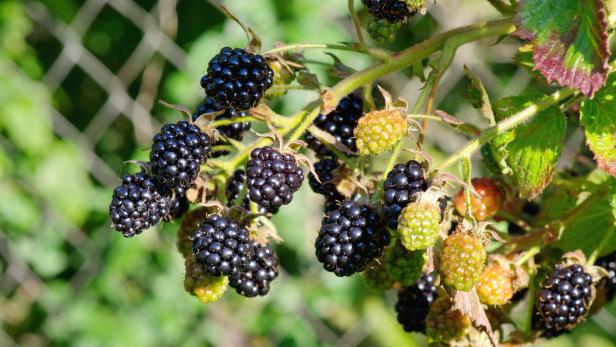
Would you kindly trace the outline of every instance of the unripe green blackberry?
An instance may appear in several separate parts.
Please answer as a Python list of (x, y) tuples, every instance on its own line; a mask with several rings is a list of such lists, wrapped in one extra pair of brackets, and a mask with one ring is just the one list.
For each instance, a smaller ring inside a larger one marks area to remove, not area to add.
[(217, 277), (206, 274), (202, 267), (194, 261), (193, 257), (190, 257), (185, 260), (185, 265), (186, 271), (184, 281), (184, 287), (186, 291), (192, 295), (195, 295), (202, 303), (210, 303), (219, 300), (227, 290), (229, 281), (226, 276)]
[(394, 42), (396, 36), (402, 25), (400, 22), (396, 23), (392, 23), (384, 19), (379, 19), (375, 17), (370, 16), (368, 21), (366, 25), (366, 30), (372, 39), (377, 42), (382, 44)]
[(440, 271), (442, 275), (444, 284), (461, 291), (470, 291), (478, 281), (481, 274), (485, 267), (486, 253), (483, 243), (478, 239), (466, 233), (454, 233), (447, 238), (443, 243), (439, 256), (440, 264)]
[(465, 335), (471, 325), (470, 318), (462, 313), (460, 310), (454, 309), (453, 310), (451, 300), (447, 297), (439, 297), (432, 304), (426, 320), (426, 332), (427, 336), (436, 341), (447, 342), (461, 337)]
[(398, 282), (404, 286), (411, 286), (418, 280), (422, 273), (422, 269), (424, 262), (424, 252), (418, 251), (409, 251), (402, 246), (399, 241), (396, 242), (385, 250), (384, 257), (385, 267), (389, 276), (395, 281)]
[(375, 290), (380, 291), (384, 291), (392, 288), (395, 282), (395, 280), (391, 277), (386, 269), (385, 265), (384, 260), (379, 261), (378, 259), (369, 264), (365, 271), (362, 274), (365, 281), (369, 287)]
[(360, 155), (375, 155), (392, 150), (397, 143), (408, 133), (408, 125), (406, 115), (401, 109), (392, 109), (390, 110), (383, 110), (371, 111), (360, 118), (354, 132), (357, 148)]
[(398, 219), (398, 232), (402, 245), (409, 250), (421, 250), (432, 246), (438, 240), (440, 227), (441, 213), (438, 207), (424, 203), (411, 203), (402, 210)]

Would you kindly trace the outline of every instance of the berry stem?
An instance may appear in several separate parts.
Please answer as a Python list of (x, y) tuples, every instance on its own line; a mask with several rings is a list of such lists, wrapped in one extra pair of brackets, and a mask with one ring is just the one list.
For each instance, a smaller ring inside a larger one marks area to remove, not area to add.
[(353, 23), (354, 28), (356, 33), (359, 44), (366, 46), (365, 45), (365, 40), (362, 31), (359, 18), (355, 9), (354, 2), (354, 0), (348, 0), (348, 7)]
[(499, 0), (487, 0), (492, 6), (502, 14), (505, 15), (510, 15), (514, 13), (515, 11), (515, 6), (505, 4), (503, 1)]

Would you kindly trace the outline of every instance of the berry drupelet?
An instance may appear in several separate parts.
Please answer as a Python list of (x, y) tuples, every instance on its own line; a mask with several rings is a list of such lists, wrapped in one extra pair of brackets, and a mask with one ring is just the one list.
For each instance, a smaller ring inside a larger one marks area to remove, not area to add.
[(112, 226), (126, 237), (131, 237), (157, 224), (164, 218), (169, 215), (169, 207), (170, 191), (160, 185), (157, 180), (144, 172), (140, 172), (135, 174), (125, 175), (122, 179), (122, 183), (114, 189), (112, 200), (109, 207), (109, 213), (112, 220)]
[(255, 106), (259, 103), (267, 89), (271, 87), (273, 83), (273, 72), (265, 60), (263, 56), (249, 53), (242, 49), (237, 48), (233, 49), (225, 46), (215, 57), (210, 60), (207, 73), (201, 80), (201, 85), (204, 89), (207, 95), (213, 98), (222, 107), (240, 110), (247, 110)]
[(169, 214), (165, 218), (166, 221), (169, 221), (181, 218), (189, 209), (190, 205), (186, 197), (184, 195), (180, 196), (176, 195), (169, 199)]
[[(246, 210), (250, 210), (250, 200), (248, 194), (248, 190), (244, 191), (244, 195), (242, 199), (237, 200), (240, 196), (246, 185), (246, 172), (238, 168), (228, 180), (226, 185), (225, 194), (227, 201), (227, 206), (230, 207), (235, 205), (239, 205), (246, 209)], [(274, 214), (278, 212), (278, 208), (265, 208), (259, 205), (258, 212), (262, 214), (270, 213)]]
[(610, 302), (616, 293), (616, 252), (614, 252), (598, 259), (596, 265), (603, 267), (608, 273), (605, 279), (606, 299)]
[(537, 309), (540, 315), (540, 320), (546, 336), (556, 336), (570, 330), (576, 325), (584, 319), (588, 312), (591, 303), (592, 289), (592, 279), (591, 275), (585, 272), (583, 266), (575, 264), (565, 267), (557, 266), (547, 277), (542, 283), (538, 292)]
[(418, 332), (425, 333), (426, 326), (425, 321), (431, 305), (437, 297), (437, 289), (435, 285), (436, 277), (432, 274), (424, 274), (414, 285), (403, 288), (398, 292), (398, 299), (395, 308), (397, 315), (397, 320), (403, 327), (406, 332)]
[[(230, 108), (224, 108), (217, 104), (215, 100), (210, 97), (206, 97), (202, 104), (200, 104), (195, 114), (193, 114), (193, 121), (196, 121), (201, 115), (225, 110), (223, 113), (215, 117), (215, 120), (223, 120), (249, 116), (249, 112)], [(243, 139), (244, 132), (251, 128), (250, 122), (241, 122), (237, 123), (234, 123), (217, 127), (217, 129), (221, 135), (228, 139), (233, 139), (239, 141)], [(228, 154), (225, 150), (211, 153), (211, 157), (216, 157)], [(223, 138), (214, 144), (215, 145), (228, 143)]]
[(290, 203), (293, 197), (293, 193), (299, 189), (304, 179), (304, 175), (295, 158), (292, 154), (283, 153), (278, 150), (271, 147), (255, 148), (250, 155), (250, 159), (247, 164), (247, 184), (250, 200), (265, 208), (274, 209)]
[(270, 284), (278, 275), (278, 261), (274, 252), (269, 245), (262, 246), (253, 241), (252, 250), (252, 255), (246, 266), (242, 268), (239, 272), (230, 276), (230, 286), (234, 288), (238, 294), (248, 297), (263, 296), (269, 292), (270, 288)]
[(396, 23), (404, 21), (415, 13), (410, 10), (407, 3), (402, 0), (362, 0), (368, 12), (378, 19), (385, 19), (391, 23)]
[[(356, 126), (359, 119), (363, 114), (363, 99), (350, 94), (341, 100), (335, 110), (326, 115), (321, 114), (315, 119), (314, 123), (316, 127), (333, 135), (337, 142), (340, 143), (352, 151), (356, 151), (355, 140), (353, 136), (353, 131)], [(324, 157), (332, 154), (328, 148), (311, 134), (307, 134), (305, 138), (311, 149), (315, 151), (318, 156)]]
[[(336, 186), (331, 182), (334, 178), (334, 171), (341, 167), (337, 159), (327, 158), (319, 161), (314, 164), (314, 169), (317, 177), (313, 173), (309, 173), (308, 177), (309, 185), (314, 192), (322, 195), (329, 201), (342, 201), (343, 199), (342, 195), (337, 190)], [(317, 180), (318, 176), (319, 180)]]
[(377, 214), (368, 207), (353, 201), (348, 200), (342, 202), (338, 208), (326, 214), (322, 221), (322, 225), (315, 243), (317, 259), (323, 264), (325, 270), (332, 272), (338, 276), (349, 276), (357, 272), (363, 271), (370, 262), (381, 255), (385, 246), (390, 242), (389, 235), (382, 226)]
[(190, 187), (197, 177), (200, 171), (200, 166), (207, 160), (207, 156), (211, 150), (211, 140), (209, 136), (201, 131), (199, 127), (186, 121), (180, 121), (175, 124), (167, 124), (162, 127), (161, 132), (154, 136), (153, 143), (150, 154), (150, 160), (153, 174), (159, 178), (163, 184), (170, 188), (180, 188), (180, 190), (184, 190)]
[(247, 229), (242, 226), (219, 215), (212, 215), (203, 223), (200, 226), (193, 236), (193, 253), (196, 260), (205, 270), (208, 274), (213, 276), (232, 275), (241, 270), (248, 262), (251, 256), (252, 246)]
[(412, 160), (404, 164), (397, 164), (387, 175), (384, 185), (383, 205), (382, 212), (388, 226), (393, 229), (397, 228), (400, 212), (408, 205), (417, 193), (424, 191), (428, 188), (428, 183), (425, 178), (425, 173), (421, 166), (417, 161)]

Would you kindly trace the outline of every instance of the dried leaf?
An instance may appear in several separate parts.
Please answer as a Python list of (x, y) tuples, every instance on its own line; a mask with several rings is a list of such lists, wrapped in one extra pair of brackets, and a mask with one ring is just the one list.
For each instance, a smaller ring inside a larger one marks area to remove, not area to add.
[(242, 22), (235, 16), (224, 6), (220, 4), (220, 9), (223, 14), (234, 21), (239, 24), (247, 35), (248, 43), (246, 50), (251, 53), (255, 53), (260, 51), (262, 45), (261, 40), (251, 28)]
[(496, 347), (499, 345), (497, 340), (493, 332), (488, 318), (481, 304), (475, 289), (468, 292), (459, 291), (455, 291), (454, 298), (453, 308), (459, 310), (464, 314), (470, 317), (477, 328), (487, 333), (493, 346)]

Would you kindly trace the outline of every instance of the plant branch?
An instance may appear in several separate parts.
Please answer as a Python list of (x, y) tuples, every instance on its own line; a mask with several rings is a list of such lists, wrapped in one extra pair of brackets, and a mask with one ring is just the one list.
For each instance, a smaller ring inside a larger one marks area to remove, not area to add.
[(487, 0), (492, 6), (502, 14), (505, 15), (510, 15), (514, 13), (515, 11), (514, 6), (505, 4), (503, 1), (499, 0)]
[(353, 24), (357, 37), (359, 44), (366, 46), (365, 45), (365, 41), (360, 24), (359, 18), (355, 9), (354, 2), (354, 0), (348, 0), (348, 8), (352, 18)]

